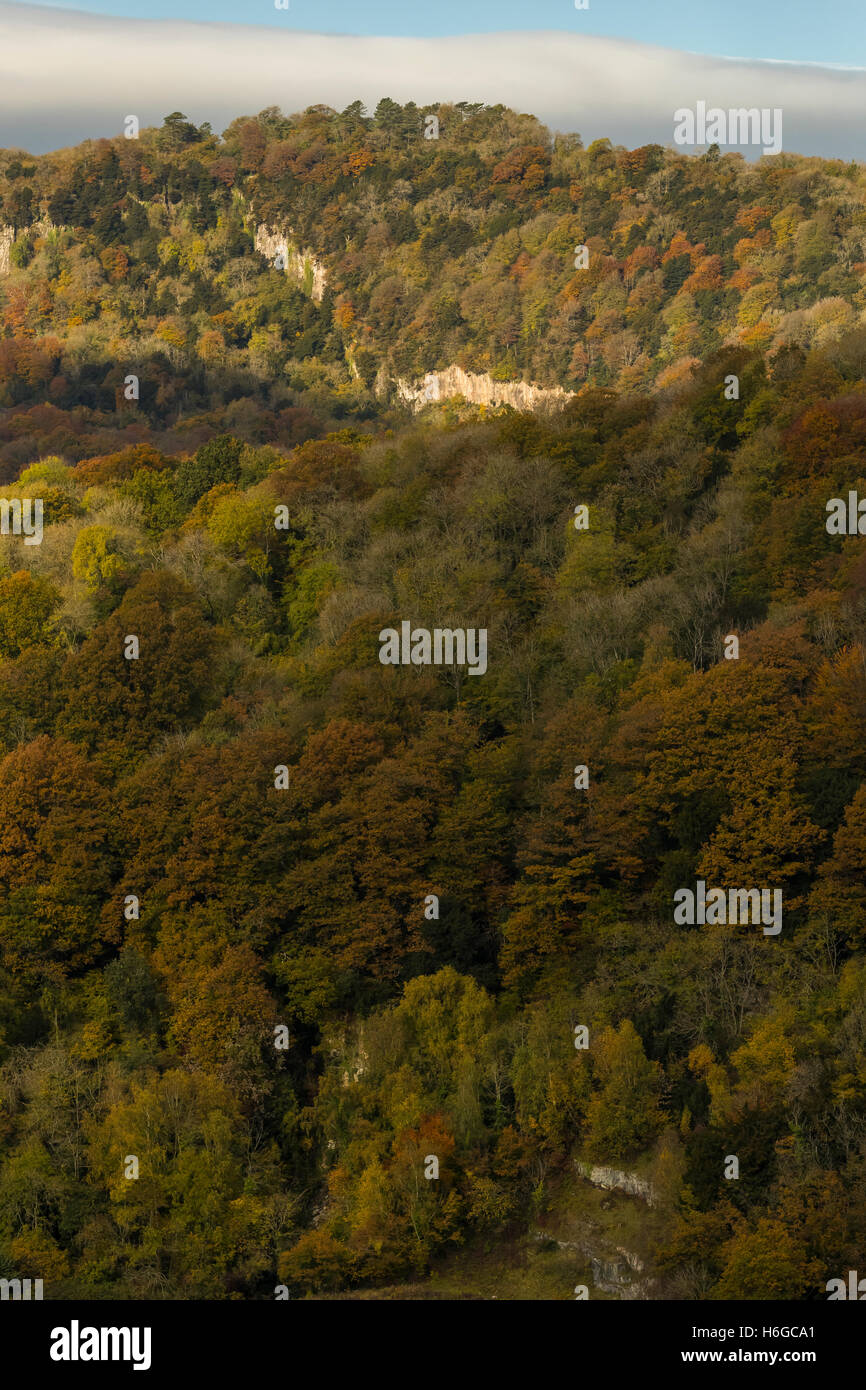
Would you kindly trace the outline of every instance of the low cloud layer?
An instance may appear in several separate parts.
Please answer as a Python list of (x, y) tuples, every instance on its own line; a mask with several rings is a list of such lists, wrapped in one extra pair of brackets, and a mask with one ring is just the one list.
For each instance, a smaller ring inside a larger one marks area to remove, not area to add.
[(421, 39), (322, 35), (236, 25), (126, 19), (0, 3), (0, 145), (41, 152), (121, 132), (124, 116), (135, 113), (143, 125), (160, 124), (166, 113), (179, 108), (199, 124), (207, 119), (218, 132), (232, 119), (276, 104), (289, 113), (319, 102), (341, 109), (359, 97), (371, 110), (384, 94), (398, 101), (486, 101), (532, 112), (554, 129), (580, 132), (586, 142), (604, 135), (621, 144), (673, 143), (675, 109), (696, 106), (782, 108), (785, 151), (847, 158), (866, 158), (866, 70), (708, 57), (618, 40), (552, 31)]

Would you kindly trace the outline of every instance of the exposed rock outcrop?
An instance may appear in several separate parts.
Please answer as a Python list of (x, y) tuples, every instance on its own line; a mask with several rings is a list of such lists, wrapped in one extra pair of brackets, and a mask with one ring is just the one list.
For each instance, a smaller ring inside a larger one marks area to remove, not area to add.
[(345, 1088), (357, 1082), (366, 1071), (369, 1061), (369, 1055), (365, 1045), (363, 1024), (356, 1031), (335, 1027), (328, 1031), (326, 1040), (327, 1054), (330, 1060), (339, 1064), (342, 1069), (342, 1084)]
[(327, 284), (326, 268), (310, 249), (299, 250), (291, 239), (291, 230), (284, 231), (260, 223), (256, 229), (254, 245), (257, 251), (272, 262), (280, 255), (285, 270), (304, 290), (314, 301), (321, 301)]
[(342, 1084), (345, 1088), (358, 1081), (366, 1072), (369, 1055), (363, 1046), (363, 1042), (359, 1040), (357, 1049), (353, 1056), (347, 1059), (348, 1064), (342, 1075)]
[(492, 406), (509, 405), (518, 410), (533, 410), (542, 405), (554, 408), (562, 408), (577, 394), (560, 387), (545, 388), (521, 380), (499, 381), (486, 374), (467, 373), (457, 366), (451, 366), (442, 370), (427, 373), (422, 382), (413, 384), (401, 378), (396, 381), (397, 396), (418, 411), (430, 403), (461, 395), (468, 403)]
[(532, 1234), (533, 1240), (553, 1242), (560, 1250), (572, 1251), (590, 1264), (594, 1288), (600, 1291), (615, 1295), (623, 1300), (643, 1300), (651, 1298), (656, 1281), (649, 1277), (634, 1279), (635, 1274), (642, 1275), (645, 1271), (645, 1264), (638, 1255), (620, 1246), (609, 1246), (589, 1233), (574, 1240), (561, 1240), (540, 1229), (536, 1229)]
[(13, 227), (6, 225), (0, 227), (0, 274), (7, 274), (10, 269), (10, 254), (12, 245), (15, 239), (15, 235)]
[(535, 410), (541, 405), (561, 409), (575, 396), (575, 391), (566, 391), (560, 386), (535, 386), (529, 381), (497, 381), (486, 374), (471, 373), (460, 367), (446, 367), (441, 371), (429, 371), (422, 382), (409, 382), (399, 376), (395, 383), (397, 395), (415, 410), (422, 410), (436, 400), (448, 400), (450, 396), (460, 396), (475, 406), (513, 406), (515, 410)]
[(32, 234), (36, 236), (44, 236), (51, 232), (63, 230), (63, 228), (46, 219), (41, 219), (27, 227), (19, 229), (17, 236), (14, 228), (10, 225), (0, 226), (0, 275), (8, 274), (11, 268), (11, 248), (18, 237), (27, 234)]
[(655, 1205), (656, 1195), (651, 1183), (634, 1174), (608, 1167), (598, 1166), (576, 1161), (575, 1166), (579, 1174), (595, 1185), (608, 1190), (619, 1190), (642, 1199), (651, 1207)]

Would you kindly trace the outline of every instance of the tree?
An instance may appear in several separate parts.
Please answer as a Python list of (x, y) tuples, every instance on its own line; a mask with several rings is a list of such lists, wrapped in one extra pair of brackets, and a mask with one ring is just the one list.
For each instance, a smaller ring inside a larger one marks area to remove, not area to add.
[(197, 956), (182, 947), (178, 936), (167, 937), (154, 955), (154, 966), (163, 973), (164, 986), (173, 1009), (168, 1037), (186, 1060), (200, 1070), (219, 1077), (231, 1085), (235, 1095), (244, 1102), (259, 1101), (268, 1089), (263, 1054), (273, 1060), (275, 1005), (261, 978), (262, 965), (248, 945), (223, 946), (218, 960), (215, 952), (202, 952)]
[(826, 915), (833, 926), (853, 947), (866, 943), (866, 785), (861, 785), (846, 808), (844, 818), (834, 837), (832, 855), (822, 866), (810, 896), (810, 914), (815, 917)]
[(165, 117), (159, 135), (160, 145), (167, 150), (174, 151), (186, 145), (198, 142), (201, 138), (201, 134), (194, 124), (188, 121), (185, 115), (178, 111), (174, 111)]
[(175, 477), (175, 488), (178, 496), (185, 505), (189, 507), (214, 486), (221, 483), (236, 483), (240, 476), (242, 443), (230, 435), (221, 435), (201, 446), (191, 458), (183, 459), (178, 466)]
[(659, 1102), (662, 1078), (659, 1065), (647, 1059), (639, 1036), (630, 1020), (625, 1019), (618, 1029), (605, 1028), (591, 1050), (595, 1076), (600, 1085), (588, 1103), (586, 1114), (587, 1133), (586, 1150), (589, 1156), (599, 1161), (613, 1161), (627, 1157), (647, 1147), (662, 1129), (664, 1118)]
[(776, 1299), (802, 1300), (814, 1286), (814, 1273), (807, 1263), (802, 1243), (778, 1220), (761, 1216), (753, 1229), (742, 1229), (720, 1248), (719, 1256), (723, 1266), (721, 1276), (713, 1291), (715, 1297), (721, 1299), (771, 1300)]
[(119, 932), (103, 929), (99, 912), (110, 891), (117, 855), (110, 794), (82, 752), (67, 742), (43, 736), (7, 755), (0, 766), (0, 951), (6, 968), (27, 980), (60, 981), (66, 972), (92, 963), (107, 946), (118, 939)]
[(115, 587), (124, 574), (126, 568), (124, 560), (119, 551), (119, 543), (116, 535), (108, 526), (94, 525), (81, 530), (76, 539), (72, 555), (72, 570), (74, 577), (85, 584), (93, 592), (104, 586)]
[[(147, 747), (156, 734), (172, 732), (198, 717), (213, 697), (211, 661), (218, 648), (217, 636), (204, 622), (193, 592), (181, 580), (165, 572), (145, 572), (111, 615), (67, 659), (60, 677), (65, 703), (57, 724), (66, 736), (89, 747), (114, 743), (121, 758)], [(139, 657), (129, 659), (124, 655), (129, 636), (138, 638)]]
[(50, 582), (26, 571), (20, 571), (0, 579), (0, 656), (15, 657), (24, 649), (47, 641), (50, 634), (50, 618), (60, 601), (60, 594)]
[[(92, 1126), (88, 1157), (91, 1173), (107, 1198), (121, 1260), (144, 1289), (154, 1293), (167, 1281), (186, 1297), (224, 1297), (228, 1273), (237, 1268), (245, 1249), (261, 1241), (263, 1202), (244, 1199), (244, 1159), (243, 1126), (232, 1092), (212, 1077), (172, 1069), (161, 1076), (152, 1073), (134, 1081)], [(126, 1172), (128, 1154), (138, 1159), (138, 1177), (131, 1181)]]

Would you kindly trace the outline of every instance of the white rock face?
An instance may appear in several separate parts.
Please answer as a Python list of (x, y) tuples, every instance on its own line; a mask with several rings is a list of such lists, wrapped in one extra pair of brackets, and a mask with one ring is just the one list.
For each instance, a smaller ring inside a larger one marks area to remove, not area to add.
[(11, 226), (5, 225), (0, 227), (0, 274), (8, 274), (10, 269), (10, 255), (11, 247), (15, 239), (14, 230)]
[(559, 387), (545, 388), (520, 380), (506, 382), (494, 380), (489, 374), (470, 374), (455, 365), (442, 370), (427, 373), (422, 383), (412, 384), (398, 377), (396, 387), (399, 398), (412, 406), (416, 411), (433, 402), (461, 395), (468, 403), (492, 406), (507, 405), (519, 410), (532, 410), (541, 405), (556, 408), (564, 407), (576, 394)]
[(644, 1275), (646, 1267), (641, 1257), (619, 1245), (609, 1244), (590, 1224), (572, 1240), (558, 1238), (539, 1228), (531, 1232), (532, 1238), (539, 1241), (552, 1241), (561, 1250), (574, 1253), (590, 1263), (594, 1288), (614, 1295), (624, 1301), (645, 1300), (653, 1298), (656, 1282), (653, 1277), (635, 1278), (634, 1275)]
[(310, 249), (298, 250), (291, 240), (291, 231), (284, 231), (259, 224), (255, 236), (255, 249), (273, 263), (278, 254), (284, 259), (286, 272), (304, 288), (308, 285), (311, 298), (321, 302), (327, 282), (327, 273), (324, 265)]
[(655, 1205), (656, 1195), (652, 1185), (647, 1181), (633, 1174), (607, 1167), (598, 1166), (577, 1162), (575, 1166), (581, 1175), (595, 1185), (608, 1190), (616, 1189), (641, 1198), (650, 1206)]

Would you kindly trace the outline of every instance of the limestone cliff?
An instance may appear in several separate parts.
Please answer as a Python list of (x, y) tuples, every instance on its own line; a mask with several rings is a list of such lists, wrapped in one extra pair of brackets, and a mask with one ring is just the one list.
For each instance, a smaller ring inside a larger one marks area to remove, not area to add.
[(305, 291), (314, 301), (321, 301), (326, 287), (327, 279), (326, 268), (310, 249), (299, 250), (291, 240), (291, 231), (286, 231), (258, 224), (255, 235), (255, 247), (258, 252), (273, 262), (279, 254), (282, 258), (285, 270)]
[(656, 1195), (651, 1183), (634, 1174), (608, 1167), (596, 1166), (578, 1161), (575, 1166), (580, 1175), (595, 1185), (608, 1190), (617, 1190), (639, 1197), (652, 1207), (656, 1201)]
[[(0, 229), (0, 275), (8, 274), (11, 268), (11, 248), (17, 238), (15, 230), (11, 225), (2, 225)], [(46, 219), (41, 219), (27, 227), (19, 229), (17, 236), (32, 234), (36, 236), (44, 236), (51, 232), (64, 230), (63, 228)]]
[(461, 395), (468, 403), (492, 406), (509, 405), (518, 410), (532, 410), (542, 406), (562, 409), (576, 394), (557, 386), (552, 388), (541, 387), (521, 380), (499, 381), (486, 374), (467, 373), (457, 366), (450, 366), (444, 370), (428, 372), (421, 383), (411, 383), (401, 378), (396, 379), (396, 391), (399, 398), (418, 411), (430, 403)]
[(7, 274), (10, 269), (10, 255), (11, 247), (15, 239), (15, 235), (14, 230), (10, 225), (0, 226), (0, 274)]
[(656, 1280), (647, 1274), (646, 1265), (639, 1255), (606, 1240), (590, 1224), (582, 1234), (573, 1239), (561, 1239), (538, 1227), (531, 1233), (531, 1239), (554, 1243), (560, 1250), (571, 1252), (588, 1263), (591, 1270), (594, 1288), (625, 1301), (651, 1299), (656, 1289)]

